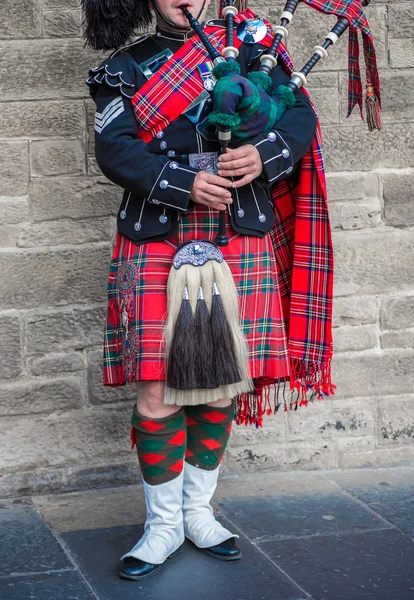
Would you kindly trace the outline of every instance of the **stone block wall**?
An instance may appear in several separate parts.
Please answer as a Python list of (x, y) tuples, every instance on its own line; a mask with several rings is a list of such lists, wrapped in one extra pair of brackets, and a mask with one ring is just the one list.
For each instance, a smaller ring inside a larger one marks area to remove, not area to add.
[[(137, 460), (129, 448), (129, 422), (133, 398), (128, 388), (112, 389), (102, 387), (100, 368), (106, 280), (120, 192), (99, 173), (93, 154), (93, 107), (83, 83), (89, 68), (99, 62), (100, 56), (83, 48), (79, 0), (7, 0), (0, 5), (0, 257), (0, 495), (82, 488), (137, 480)], [(346, 39), (334, 48), (329, 59), (309, 77), (310, 87), (323, 126), (336, 266), (334, 317), (335, 341), (334, 381), (338, 387), (336, 396), (293, 412), (281, 413), (265, 421), (264, 430), (236, 427), (223, 467), (226, 472), (260, 469), (310, 469), (414, 464), (414, 268), (413, 253), (414, 229), (413, 191), (414, 177), (414, 0), (374, 1), (367, 11), (375, 38), (383, 90), (383, 131), (369, 134), (356, 113), (346, 120)], [(301, 5), (291, 29), (290, 48), (298, 67), (309, 57), (314, 44), (320, 42), (335, 20)], [(253, 8), (276, 23), (283, 3), (276, 8), (257, 0)]]

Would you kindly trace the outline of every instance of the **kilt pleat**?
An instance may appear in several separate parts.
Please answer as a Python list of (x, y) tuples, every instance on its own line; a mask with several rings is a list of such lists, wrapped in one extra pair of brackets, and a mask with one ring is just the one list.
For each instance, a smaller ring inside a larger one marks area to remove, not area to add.
[[(108, 280), (108, 301), (104, 343), (104, 358), (103, 381), (106, 386), (119, 386), (134, 381), (165, 380), (163, 332), (167, 315), (167, 281), (176, 247), (183, 242), (202, 239), (214, 241), (217, 229), (218, 213), (202, 205), (196, 205), (193, 211), (181, 217), (177, 234), (167, 241), (151, 242), (139, 245), (117, 233)], [(239, 313), (240, 323), (247, 341), (250, 376), (257, 381), (263, 378), (275, 381), (286, 379), (289, 375), (288, 344), (280, 297), (276, 262), (270, 234), (260, 238), (238, 234), (228, 224), (227, 233), (230, 239), (229, 245), (221, 249), (233, 275), (239, 295)]]

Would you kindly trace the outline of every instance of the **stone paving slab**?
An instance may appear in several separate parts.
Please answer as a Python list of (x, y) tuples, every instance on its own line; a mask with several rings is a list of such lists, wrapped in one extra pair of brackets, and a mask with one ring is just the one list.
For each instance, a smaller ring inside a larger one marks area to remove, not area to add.
[(374, 531), (357, 534), (344, 534), (323, 536), (306, 539), (294, 539), (264, 543), (259, 546), (272, 560), (283, 568), (292, 578), (306, 589), (314, 600), (412, 600), (414, 596), (414, 545), (412, 539), (395, 529)]
[(130, 485), (122, 487), (78, 492), (73, 492), (66, 494), (35, 496), (31, 500), (56, 532), (65, 532), (130, 525), (145, 521), (146, 512), (143, 489), (143, 485)]
[(92, 600), (96, 598), (86, 583), (82, 575), (70, 560), (48, 525), (36, 509), (31, 505), (20, 502), (6, 501), (0, 501), (0, 600), (58, 600)]
[(23, 505), (16, 505), (2, 501), (0, 511), (0, 576), (17, 575), (28, 573), (65, 569), (73, 567), (57, 541), (41, 517), (33, 506)]
[(333, 473), (328, 475), (329, 479), (336, 482), (341, 488), (367, 505), (410, 536), (414, 537), (414, 468), (404, 469), (388, 469), (372, 470), (362, 473), (356, 470)]
[[(101, 600), (121, 599), (126, 600), (162, 600), (166, 599), (195, 600), (217, 600), (222, 597), (231, 600), (304, 600), (308, 597), (241, 534), (239, 543), (244, 557), (239, 561), (223, 562), (205, 555), (194, 547), (190, 542), (186, 542), (183, 553), (167, 562), (160, 571), (147, 580), (138, 582), (120, 579), (117, 574), (121, 556), (134, 545), (143, 532), (143, 526), (126, 526), (114, 528), (72, 532), (61, 535), (72, 556)], [(225, 519), (220, 519), (222, 523), (236, 533)]]
[(376, 529), (390, 528), (388, 524), (353, 499), (339, 492), (327, 494), (301, 494), (278, 496), (275, 489), (275, 495), (262, 498), (258, 501), (256, 497), (232, 498), (219, 502), (219, 509), (255, 543), (277, 539), (298, 538)]
[(4, 579), (0, 579), (0, 597), (4, 600), (56, 600), (60, 599), (65, 600), (96, 600), (96, 596), (92, 593), (86, 585), (82, 577), (76, 570), (63, 572), (47, 573), (22, 577), (16, 577)]

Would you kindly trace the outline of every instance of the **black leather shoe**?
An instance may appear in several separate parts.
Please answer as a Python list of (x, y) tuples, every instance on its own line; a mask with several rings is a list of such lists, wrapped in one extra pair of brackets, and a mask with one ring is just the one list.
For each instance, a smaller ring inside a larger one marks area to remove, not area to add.
[(232, 537), (217, 545), (212, 547), (206, 548), (201, 548), (202, 551), (220, 560), (227, 561), (236, 560), (241, 558), (242, 554), (240, 550), (236, 545), (236, 538)]
[[(123, 559), (122, 566), (119, 572), (119, 577), (132, 580), (141, 580), (150, 575), (160, 570), (164, 563), (160, 564), (154, 564), (143, 561), (134, 557), (128, 556)], [(169, 559), (174, 557), (182, 552), (184, 544), (166, 558)]]

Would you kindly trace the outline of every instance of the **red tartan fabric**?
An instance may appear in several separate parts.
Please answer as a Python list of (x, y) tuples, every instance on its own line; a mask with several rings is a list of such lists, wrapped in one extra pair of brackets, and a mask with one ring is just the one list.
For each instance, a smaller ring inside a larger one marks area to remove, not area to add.
[[(135, 95), (132, 99), (135, 115), (139, 125), (138, 137), (148, 143), (156, 134), (164, 129), (187, 109), (190, 104), (204, 89), (202, 81), (195, 67), (205, 61), (209, 60), (209, 56), (198, 36), (193, 36), (167, 61)], [(222, 27), (205, 25), (205, 31), (213, 45), (219, 50), (223, 48), (225, 39)], [(241, 41), (236, 38), (234, 47), (240, 47)], [(171, 94), (174, 94), (174, 101), (171, 103)]]
[(320, 12), (328, 14), (334, 14), (339, 18), (344, 17), (349, 21), (350, 25), (349, 31), (348, 70), (349, 74), (348, 85), (348, 109), (347, 116), (350, 115), (355, 105), (359, 105), (362, 117), (363, 98), (359, 62), (359, 53), (358, 30), (362, 32), (367, 86), (372, 86), (381, 108), (381, 102), (380, 83), (376, 60), (376, 55), (373, 40), (368, 21), (361, 3), (359, 0), (303, 0), (310, 6)]
[(321, 142), (319, 127), (311, 149), (303, 158), (298, 185), (293, 185), (288, 182), (282, 182), (273, 192), (274, 208), (279, 218), (271, 233), (278, 265), (279, 281), (285, 320), (289, 325), (288, 333), (291, 368), (290, 384), (300, 393), (301, 402), (307, 404), (306, 393), (309, 388), (318, 393), (329, 395), (334, 392), (330, 377), (330, 363), (333, 349), (332, 336), (333, 254), (324, 176), (321, 170)]
[[(214, 241), (217, 230), (217, 212), (197, 204), (191, 214), (181, 217), (178, 234), (166, 242), (152, 242), (139, 245), (118, 234), (112, 258), (108, 282), (108, 305), (104, 347), (104, 385), (122, 385), (133, 381), (165, 379), (164, 363), (163, 330), (167, 313), (167, 282), (176, 246), (186, 241), (201, 239)], [(287, 341), (278, 286), (278, 273), (271, 239), (268, 234), (264, 239), (236, 234), (228, 224), (227, 231), (231, 242), (221, 250), (231, 270), (239, 293), (241, 325), (246, 336), (249, 350), (249, 367), (252, 378), (257, 379), (267, 377), (270, 382), (288, 378), (289, 372)]]

